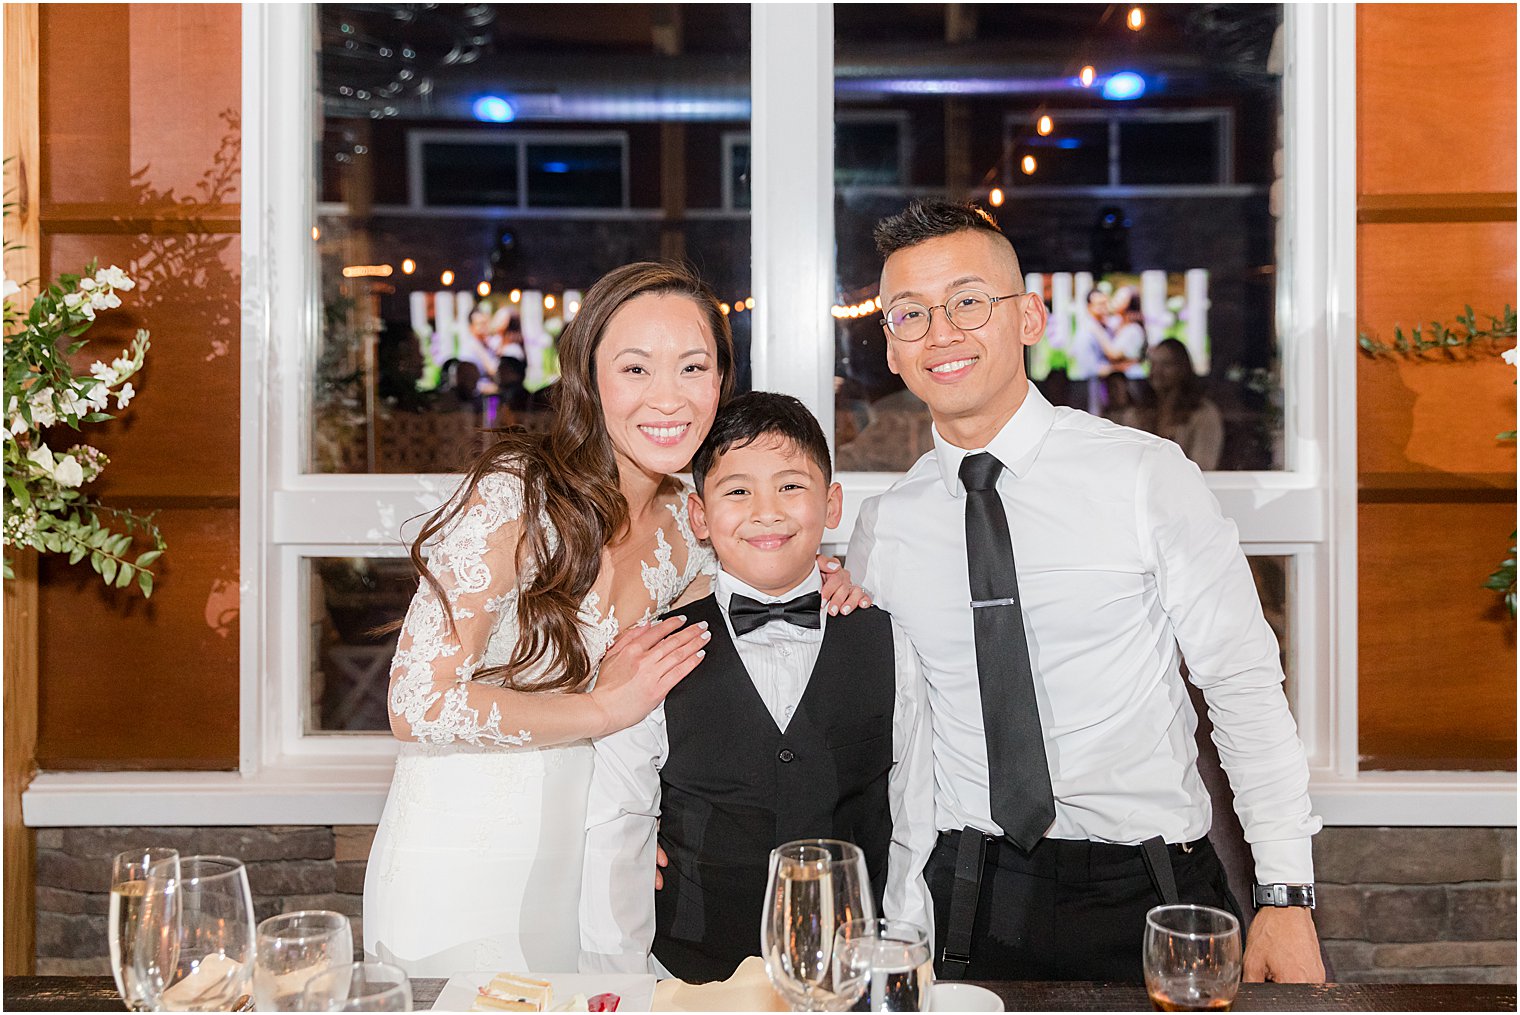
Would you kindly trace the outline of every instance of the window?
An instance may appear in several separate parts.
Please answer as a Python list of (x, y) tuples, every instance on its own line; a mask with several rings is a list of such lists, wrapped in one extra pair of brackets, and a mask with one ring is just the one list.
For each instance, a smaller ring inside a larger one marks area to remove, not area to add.
[[(1222, 187), (1233, 183), (1231, 154), (1234, 117), (1229, 109), (1167, 109), (1108, 111), (1041, 107), (1005, 116), (1006, 148), (1012, 154), (1003, 167), (1003, 186), (1041, 190), (1152, 187)], [(1026, 155), (1034, 159), (1032, 166), (1023, 163)]]
[(628, 207), (628, 137), (623, 133), (570, 135), (541, 132), (488, 133), (416, 129), (408, 132), (408, 173), (413, 182), (411, 205), (415, 208), (450, 209), (477, 208), (581, 208), (622, 209)]

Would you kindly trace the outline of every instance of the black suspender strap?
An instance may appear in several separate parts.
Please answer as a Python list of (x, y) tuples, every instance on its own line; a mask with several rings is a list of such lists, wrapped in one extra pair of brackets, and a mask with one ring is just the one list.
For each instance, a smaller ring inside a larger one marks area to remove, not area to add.
[(971, 959), (972, 944), (987, 842), (987, 836), (981, 830), (968, 827), (961, 830), (957, 853), (955, 874), (945, 935), (942, 949), (940, 977), (944, 979), (963, 979)]
[(1179, 904), (1180, 899), (1169, 849), (1164, 839), (1160, 835), (1140, 843), (1141, 854), (1148, 873), (1164, 904), (1169, 905)]

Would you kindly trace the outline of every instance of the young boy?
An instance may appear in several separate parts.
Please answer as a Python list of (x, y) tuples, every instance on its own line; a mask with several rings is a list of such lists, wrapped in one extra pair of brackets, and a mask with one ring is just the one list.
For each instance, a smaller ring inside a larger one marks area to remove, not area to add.
[[(680, 608), (690, 624), (706, 620), (712, 635), (704, 660), (643, 723), (596, 741), (596, 767), (590, 792), (581, 911), (582, 971), (655, 972), (697, 983), (728, 978), (744, 957), (760, 953), (759, 932), (771, 849), (801, 838), (843, 838), (863, 848), (879, 914), (931, 927), (931, 911), (921, 869), (935, 842), (932, 760), (922, 679), (913, 649), (889, 615), (872, 608), (829, 617), (822, 607), (815, 556), (825, 529), (838, 524), (843, 506), (824, 435), (809, 410), (791, 396), (754, 391), (724, 406), (694, 460), (690, 518), (695, 535), (710, 542), (721, 566), (711, 595)], [(669, 856), (662, 891), (653, 890), (656, 841)]]

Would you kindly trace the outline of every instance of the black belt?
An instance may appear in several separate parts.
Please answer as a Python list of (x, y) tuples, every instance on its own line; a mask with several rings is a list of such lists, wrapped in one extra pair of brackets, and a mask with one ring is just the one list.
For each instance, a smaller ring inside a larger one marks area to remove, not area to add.
[[(955, 873), (941, 957), (940, 977), (944, 979), (963, 979), (971, 960), (974, 925), (979, 901), (981, 882), (989, 844), (997, 844), (997, 848), (1015, 848), (999, 837), (969, 827), (959, 832), (941, 832), (941, 838), (947, 841), (957, 838)], [(1099, 843), (1088, 844), (1090, 849), (1118, 856), (1138, 854), (1165, 905), (1176, 904), (1179, 898), (1171, 856), (1172, 852), (1188, 853), (1205, 842), (1206, 838), (1183, 844), (1167, 844), (1162, 837), (1156, 836), (1136, 846)], [(1036, 849), (1056, 841), (1046, 839)]]

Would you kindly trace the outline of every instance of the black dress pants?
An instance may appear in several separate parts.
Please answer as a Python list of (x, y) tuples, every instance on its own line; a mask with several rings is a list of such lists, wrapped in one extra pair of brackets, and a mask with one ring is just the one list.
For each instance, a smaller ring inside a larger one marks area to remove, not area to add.
[[(1004, 840), (990, 840), (987, 845), (966, 980), (1062, 980), (1142, 982), (1142, 945), (1146, 912), (1162, 903), (1161, 893), (1148, 874), (1140, 847), (1072, 840), (1044, 839), (1028, 855)], [(1168, 846), (1180, 902), (1208, 905), (1241, 915), (1229, 888), (1222, 865), (1207, 838), (1191, 844)], [(933, 899), (937, 950), (943, 952), (960, 832), (942, 832), (924, 872)], [(936, 954), (936, 972), (942, 955)]]

